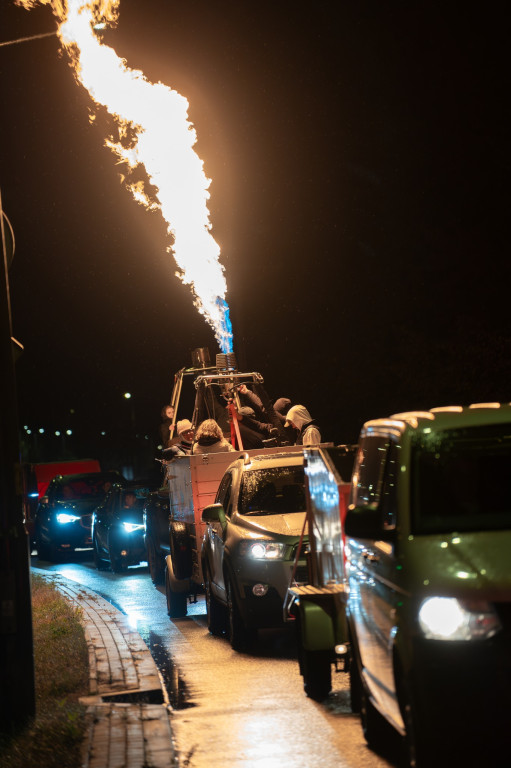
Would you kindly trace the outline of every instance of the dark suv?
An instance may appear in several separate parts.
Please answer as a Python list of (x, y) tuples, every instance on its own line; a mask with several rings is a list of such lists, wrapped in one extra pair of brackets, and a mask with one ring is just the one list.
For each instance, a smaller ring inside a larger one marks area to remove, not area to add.
[[(227, 629), (233, 649), (239, 650), (247, 644), (258, 628), (283, 626), (283, 603), (291, 578), (297, 546), (304, 528), (306, 507), (304, 484), (303, 452), (263, 456), (241, 456), (230, 465), (220, 483), (215, 502), (202, 511), (202, 520), (208, 524), (202, 548), (202, 568), (204, 577), (209, 630), (215, 634), (220, 634)], [(295, 579), (305, 579), (305, 558), (298, 563)]]
[(100, 503), (114, 483), (125, 482), (124, 478), (118, 472), (92, 472), (68, 475), (58, 475), (49, 484), (45, 494), (40, 500), (35, 515), (34, 528), (36, 544), (39, 559), (52, 561), (60, 554), (80, 549), (92, 548), (91, 529), (92, 510)]
[(439, 408), (424, 412), (403, 413), (364, 424), (352, 478), (351, 501), (346, 518), (348, 597), (348, 619), (355, 663), (351, 666), (353, 703), (359, 704), (366, 740), (376, 747), (386, 739), (385, 724), (389, 724), (404, 737), (409, 765), (503, 764), (490, 758), (489, 751), (507, 739), (510, 719), (511, 649), (511, 406), (491, 403), (464, 407)]

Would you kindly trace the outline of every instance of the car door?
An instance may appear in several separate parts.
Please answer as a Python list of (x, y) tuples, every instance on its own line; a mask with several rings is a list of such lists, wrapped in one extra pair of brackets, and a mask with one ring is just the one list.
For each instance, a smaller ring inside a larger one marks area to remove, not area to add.
[(367, 437), (361, 441), (354, 475), (358, 486), (354, 493), (356, 506), (370, 505), (380, 511), (381, 539), (349, 539), (349, 579), (350, 585), (349, 608), (356, 644), (362, 664), (364, 679), (374, 698), (382, 709), (399, 723), (401, 718), (395, 694), (392, 653), (394, 636), (396, 631), (396, 610), (400, 597), (396, 581), (396, 563), (393, 538), (396, 522), (397, 448), (390, 435), (377, 434)]
[[(213, 591), (218, 597), (224, 601), (226, 600), (225, 584), (223, 570), (224, 545), (225, 535), (219, 522), (208, 523), (206, 535), (208, 540), (209, 564), (212, 582), (212, 587)], [(224, 510), (227, 518), (230, 518), (232, 509), (232, 494), (234, 477), (232, 472), (227, 472), (222, 479), (214, 502), (222, 504)]]

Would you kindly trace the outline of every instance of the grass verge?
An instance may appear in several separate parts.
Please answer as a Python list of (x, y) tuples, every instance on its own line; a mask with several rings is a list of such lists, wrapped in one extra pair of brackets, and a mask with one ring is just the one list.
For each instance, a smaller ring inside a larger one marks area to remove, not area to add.
[(86, 726), (85, 707), (78, 702), (78, 698), (88, 694), (88, 652), (83, 630), (80, 621), (80, 609), (69, 603), (50, 582), (37, 575), (32, 575), (32, 607), (34, 646), (36, 716), (26, 727), (12, 734), (0, 736), (0, 763), (3, 768), (76, 768), (81, 765), (81, 748)]

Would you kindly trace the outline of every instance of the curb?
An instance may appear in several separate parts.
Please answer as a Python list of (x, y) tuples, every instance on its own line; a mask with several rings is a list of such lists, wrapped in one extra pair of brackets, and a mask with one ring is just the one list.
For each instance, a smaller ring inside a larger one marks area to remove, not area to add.
[(171, 708), (162, 679), (148, 648), (138, 633), (129, 626), (128, 618), (103, 598), (79, 584), (58, 574), (50, 574), (42, 569), (31, 568), (33, 572), (52, 582), (62, 595), (81, 608), (81, 620), (89, 652), (89, 696), (79, 699), (87, 708), (89, 726), (83, 747), (81, 768), (178, 768), (170, 720)]

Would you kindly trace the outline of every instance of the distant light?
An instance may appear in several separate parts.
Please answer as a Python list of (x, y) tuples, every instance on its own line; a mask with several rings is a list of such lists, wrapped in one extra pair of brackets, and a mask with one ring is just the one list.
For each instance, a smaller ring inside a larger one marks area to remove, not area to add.
[(131, 393), (127, 392), (123, 394), (125, 399), (130, 399), (131, 397)]
[(44, 434), (44, 428), (39, 428), (39, 430), (38, 430), (40, 434)]
[(60, 436), (61, 434), (62, 433), (58, 430), (55, 431), (55, 436)]
[(105, 431), (101, 431), (101, 435), (104, 436), (106, 436), (106, 432)]
[(29, 436), (32, 432), (27, 426), (26, 431)]
[(70, 429), (66, 430), (66, 435), (70, 436), (71, 434), (72, 436), (72, 431), (73, 430)]
[(24, 430), (28, 431), (29, 429), (30, 428), (26, 425), (23, 426)]

